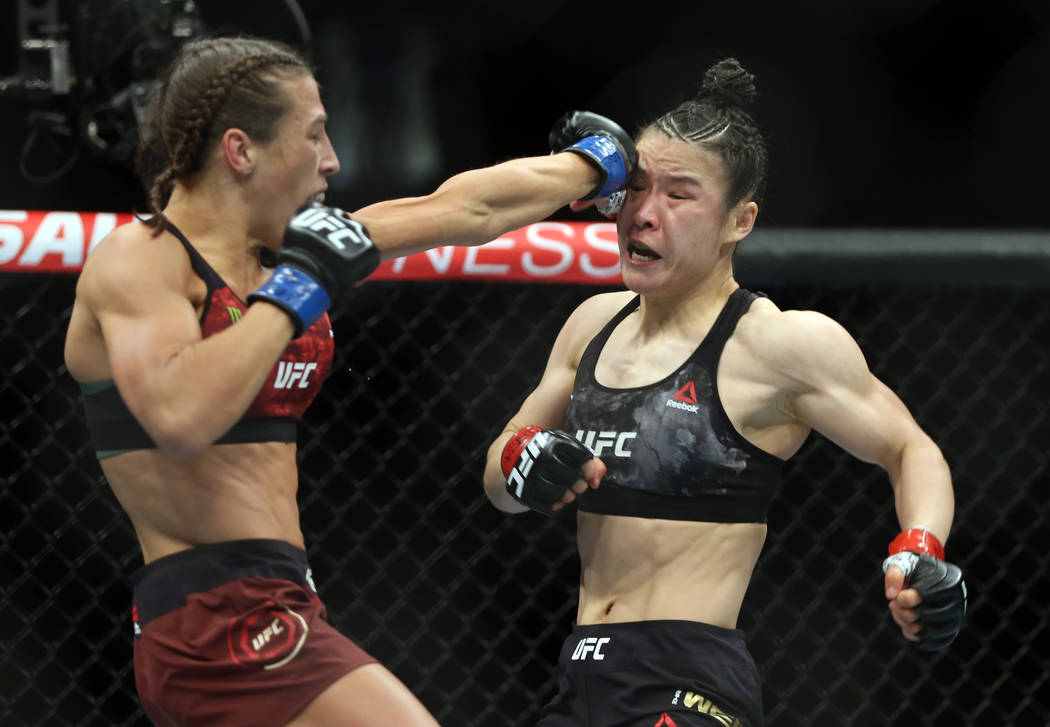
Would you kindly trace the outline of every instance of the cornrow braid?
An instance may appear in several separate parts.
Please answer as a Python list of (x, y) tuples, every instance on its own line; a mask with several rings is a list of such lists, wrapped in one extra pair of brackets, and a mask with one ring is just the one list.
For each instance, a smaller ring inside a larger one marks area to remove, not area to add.
[(686, 101), (658, 118), (642, 131), (654, 128), (669, 137), (698, 144), (720, 156), (725, 167), (728, 183), (725, 206), (731, 208), (741, 201), (749, 198), (760, 201), (764, 189), (768, 163), (766, 146), (755, 122), (745, 108), (753, 103), (757, 95), (754, 76), (746, 71), (735, 58), (727, 58), (715, 64), (705, 72), (701, 87), (695, 97)]
[(235, 127), (244, 129), (249, 136), (264, 142), (275, 138), (279, 121), (287, 110), (287, 101), (276, 89), (277, 78), (266, 73), (273, 69), (310, 73), (311, 69), (301, 57), (283, 44), (250, 38), (216, 38), (186, 44), (152, 99), (145, 115), (152, 123), (140, 136), (139, 157), (140, 174), (148, 183), (148, 203), (151, 216), (146, 222), (156, 236), (166, 227), (166, 219), (162, 211), (170, 197), (177, 179), (197, 172), (203, 167), (206, 149), (218, 138), (220, 131)]

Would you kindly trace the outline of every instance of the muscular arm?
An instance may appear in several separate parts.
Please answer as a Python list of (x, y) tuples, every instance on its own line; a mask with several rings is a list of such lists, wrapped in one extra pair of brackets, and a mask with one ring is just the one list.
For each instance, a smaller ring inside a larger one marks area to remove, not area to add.
[(208, 339), (202, 339), (197, 315), (186, 291), (190, 264), (180, 247), (147, 237), (134, 223), (113, 233), (90, 257), (78, 283), (78, 301), (92, 313), (99, 324), (105, 352), (93, 355), (80, 348), (84, 332), (71, 332), (66, 347), (71, 372), (83, 380), (87, 371), (108, 368), (132, 414), (167, 455), (177, 458), (189, 457), (216, 440), (243, 415), (263, 384), (272, 366), (291, 338), (292, 326), (288, 316), (274, 306), (252, 305), (237, 324)]
[(850, 335), (831, 319), (813, 312), (790, 311), (776, 314), (782, 317), (776, 337), (782, 370), (790, 377), (792, 391), (785, 404), (793, 415), (858, 458), (879, 465), (887, 471), (894, 492), (897, 515), (902, 529), (920, 527), (928, 530), (945, 542), (953, 520), (954, 499), (949, 468), (939, 448), (919, 426), (900, 399), (870, 372), (859, 348)]
[[(579, 360), (584, 347), (604, 321), (604, 295), (587, 300), (569, 317), (556, 339), (540, 382), (524, 401), (520, 409), (510, 418), (503, 431), (488, 448), (483, 480), (485, 493), (494, 506), (503, 511), (513, 513), (524, 512), (527, 508), (512, 498), (506, 489), (506, 479), (502, 473), (500, 458), (505, 445), (516, 432), (525, 426), (534, 425), (544, 428), (561, 428), (564, 424)], [(593, 458), (583, 466), (583, 477), (573, 489), (578, 493), (590, 486), (596, 488), (606, 468), (598, 458)], [(574, 497), (566, 495), (565, 503), (571, 502)]]
[(443, 245), (476, 245), (494, 240), (502, 234), (545, 218), (561, 207), (591, 191), (600, 176), (595, 168), (577, 154), (560, 153), (548, 156), (517, 159), (452, 176), (429, 195), (381, 202), (359, 209), (351, 215), (364, 224), (384, 260)]

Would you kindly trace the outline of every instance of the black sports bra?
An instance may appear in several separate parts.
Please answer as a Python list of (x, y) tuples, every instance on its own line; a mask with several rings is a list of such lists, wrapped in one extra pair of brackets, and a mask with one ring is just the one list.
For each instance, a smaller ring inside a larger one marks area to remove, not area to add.
[(614, 316), (589, 344), (581, 358), (567, 415), (566, 430), (585, 443), (608, 467), (599, 489), (586, 491), (577, 501), (580, 511), (663, 519), (723, 522), (765, 522), (771, 498), (781, 480), (784, 461), (752, 444), (737, 432), (723, 408), (717, 390), (717, 368), (724, 345), (758, 294), (740, 288), (733, 292), (706, 337), (679, 368), (659, 382), (637, 388), (613, 389), (597, 383), (594, 372), (599, 355), (615, 327), (640, 305), (638, 296)]

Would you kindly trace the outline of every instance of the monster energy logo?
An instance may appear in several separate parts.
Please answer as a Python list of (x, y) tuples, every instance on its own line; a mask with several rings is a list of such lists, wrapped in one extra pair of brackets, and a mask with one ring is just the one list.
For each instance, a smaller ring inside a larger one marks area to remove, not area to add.
[(235, 307), (231, 306), (227, 306), (227, 310), (231, 318), (231, 322), (235, 323), (240, 320), (242, 315), (242, 311)]

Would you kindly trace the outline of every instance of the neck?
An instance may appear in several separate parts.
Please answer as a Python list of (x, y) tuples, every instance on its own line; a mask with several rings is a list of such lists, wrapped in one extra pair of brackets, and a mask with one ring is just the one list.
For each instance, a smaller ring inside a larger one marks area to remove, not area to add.
[(733, 291), (740, 287), (734, 277), (731, 260), (724, 263), (720, 262), (712, 271), (686, 288), (666, 293), (643, 293), (639, 309), (641, 329), (653, 331), (670, 326), (677, 327), (689, 327), (692, 322), (708, 320), (712, 315), (717, 315)]
[(257, 274), (260, 267), (260, 252), (265, 243), (250, 233), (247, 222), (251, 216), (236, 190), (204, 184), (191, 185), (180, 183), (176, 184), (169, 202), (164, 211), (165, 215), (224, 278), (228, 276), (234, 279), (248, 278)]

